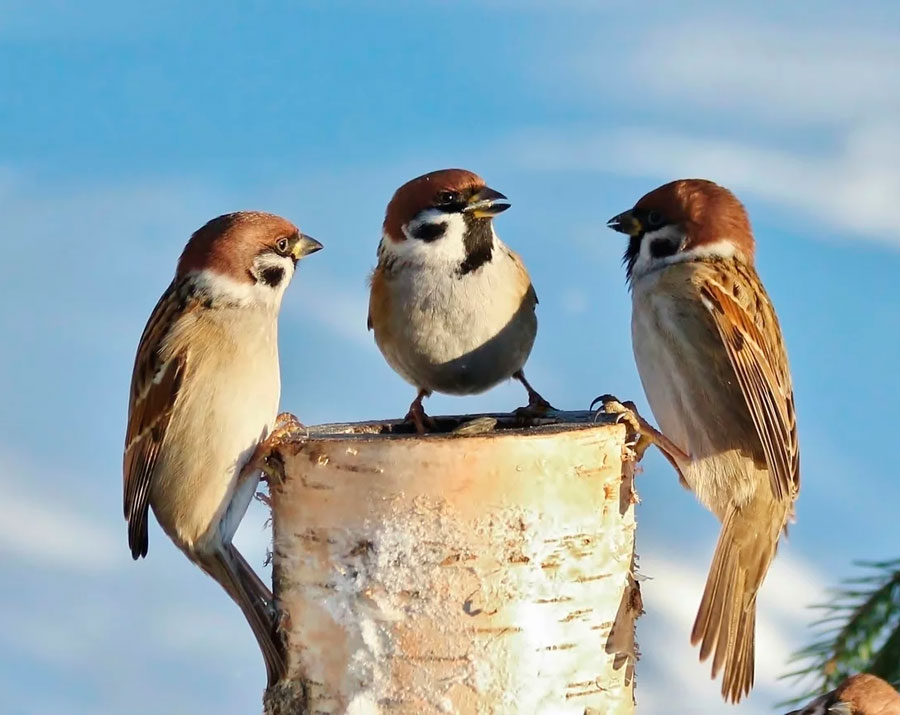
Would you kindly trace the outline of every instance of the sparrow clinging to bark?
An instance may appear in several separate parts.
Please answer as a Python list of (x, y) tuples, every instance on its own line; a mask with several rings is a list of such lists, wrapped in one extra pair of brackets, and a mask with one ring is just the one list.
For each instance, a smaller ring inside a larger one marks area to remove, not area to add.
[(282, 217), (258, 212), (238, 212), (214, 218), (192, 235), (180, 257), (174, 280), (163, 294), (148, 321), (138, 347), (131, 384), (124, 461), (124, 509), (132, 558), (145, 557), (148, 546), (148, 511), (150, 506), (163, 530), (190, 560), (215, 579), (241, 608), (262, 650), (270, 684), (280, 678), (284, 670), (282, 648), (275, 632), (273, 595), (230, 542), (257, 488), (262, 462), (276, 442), (298, 423), (288, 414), (276, 418), (280, 395), (277, 320), (282, 297), (299, 259), (323, 247)]
[(878, 677), (870, 674), (861, 673), (848, 677), (834, 690), (816, 698), (803, 708), (791, 712), (786, 715), (900, 715), (900, 695), (890, 684)]
[(754, 677), (754, 637), (757, 594), (776, 551), (779, 538), (793, 510), (799, 487), (799, 450), (791, 378), (781, 331), (771, 302), (754, 268), (754, 240), (745, 208), (730, 191), (710, 181), (690, 179), (668, 183), (643, 196), (632, 209), (613, 217), (608, 226), (630, 237), (624, 261), (632, 294), (632, 333), (634, 354), (645, 393), (662, 433), (656, 432), (631, 407), (612, 401), (612, 410), (622, 412), (640, 435), (639, 447), (653, 441), (661, 448), (698, 499), (723, 523), (692, 635), (692, 643), (699, 644), (701, 661), (713, 654), (712, 676), (723, 670), (722, 697), (735, 702), (750, 691)]
[(407, 415), (422, 433), (428, 420), (421, 401), (434, 391), (457, 395), (480, 393), (513, 376), (522, 383), (528, 392), (530, 411), (540, 412), (551, 407), (525, 380), (523, 367), (531, 351), (537, 331), (536, 307), (537, 297), (522, 259), (505, 245), (494, 232), (493, 217), (510, 207), (504, 195), (486, 186), (482, 178), (463, 169), (446, 169), (425, 174), (399, 187), (387, 207), (377, 261), (371, 280), (368, 326), (388, 364), (419, 391)]

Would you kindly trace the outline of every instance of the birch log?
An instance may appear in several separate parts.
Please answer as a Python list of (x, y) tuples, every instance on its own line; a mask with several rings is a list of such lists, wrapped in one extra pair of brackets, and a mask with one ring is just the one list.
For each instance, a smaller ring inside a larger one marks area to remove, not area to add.
[[(319, 426), (281, 450), (285, 479), (271, 490), (274, 536), (273, 577), (288, 658), (288, 676), (265, 693), (266, 715), (486, 713), (633, 714), (634, 620), (641, 612), (640, 592), (634, 577), (634, 508), (633, 473), (623, 425), (593, 421), (588, 413), (557, 413), (543, 424), (516, 430), (501, 422), (489, 432), (450, 433), (421, 436), (397, 433), (397, 422)], [(441, 427), (450, 429), (464, 418), (442, 418)]]

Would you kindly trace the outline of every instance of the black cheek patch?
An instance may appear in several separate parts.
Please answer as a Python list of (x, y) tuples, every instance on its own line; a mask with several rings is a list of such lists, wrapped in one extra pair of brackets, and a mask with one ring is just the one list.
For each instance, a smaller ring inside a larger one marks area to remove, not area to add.
[(260, 274), (261, 280), (273, 288), (278, 286), (284, 278), (284, 269), (276, 266), (271, 267), (268, 267), (262, 270)]
[(654, 258), (661, 258), (673, 255), (678, 251), (679, 246), (678, 242), (665, 238), (657, 238), (652, 241), (649, 248), (651, 256)]
[(446, 230), (446, 224), (442, 223), (423, 223), (416, 228), (412, 235), (417, 239), (427, 242), (431, 242), (436, 240), (443, 236)]

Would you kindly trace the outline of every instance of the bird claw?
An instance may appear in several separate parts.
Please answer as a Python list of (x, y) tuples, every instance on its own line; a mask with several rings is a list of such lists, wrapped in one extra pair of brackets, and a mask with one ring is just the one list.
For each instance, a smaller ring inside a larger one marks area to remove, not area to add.
[(258, 471), (263, 471), (262, 479), (270, 485), (284, 483), (284, 462), (278, 450), (281, 445), (300, 436), (308, 436), (308, 430), (294, 415), (288, 412), (283, 412), (277, 416), (273, 428), (266, 438), (258, 444), (253, 456), (242, 471), (242, 476)]
[(412, 423), (415, 429), (418, 434), (424, 434), (429, 431), (434, 431), (438, 428), (434, 419), (426, 414), (422, 405), (414, 403), (407, 414), (404, 418), (404, 422), (408, 423)]
[(517, 408), (514, 412), (514, 414), (520, 422), (527, 422), (531, 420), (545, 416), (549, 411), (555, 411), (555, 408), (536, 391), (530, 384), (525, 377), (523, 372), (519, 369), (512, 377), (522, 383), (526, 390), (529, 400), (527, 406)]
[(595, 423), (600, 413), (614, 416), (616, 423), (624, 423), (628, 430), (628, 440), (625, 445), (634, 452), (636, 461), (641, 461), (646, 450), (653, 442), (652, 438), (645, 433), (644, 427), (647, 423), (639, 416), (635, 404), (631, 401), (623, 402), (611, 394), (606, 394), (594, 399), (589, 407), (592, 412), (598, 403), (601, 403), (594, 416)]
[(656, 445), (675, 470), (682, 485), (689, 488), (688, 483), (684, 475), (684, 468), (690, 463), (691, 457), (664, 434), (647, 422), (639, 413), (634, 403), (630, 401), (622, 402), (612, 395), (606, 394), (595, 399), (589, 408), (593, 410), (595, 405), (601, 404), (594, 417), (595, 421), (601, 412), (615, 416), (616, 423), (625, 423), (629, 433), (626, 445), (633, 451), (636, 462), (640, 462), (648, 447), (652, 444)]
[(277, 417), (272, 431), (270, 434), (270, 438), (274, 435), (279, 435), (279, 439), (283, 440), (287, 436), (299, 432), (309, 433), (307, 429), (291, 412), (282, 412)]

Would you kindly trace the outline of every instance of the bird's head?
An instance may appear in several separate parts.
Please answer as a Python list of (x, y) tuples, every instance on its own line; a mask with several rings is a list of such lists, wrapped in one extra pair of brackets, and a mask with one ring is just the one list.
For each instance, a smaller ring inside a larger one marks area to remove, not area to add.
[(752, 265), (754, 253), (754, 241), (748, 216), (741, 202), (727, 189), (707, 180), (697, 179), (681, 179), (662, 185), (640, 198), (633, 208), (617, 215), (608, 222), (609, 227), (631, 237), (624, 257), (629, 281), (672, 263), (707, 258), (724, 258), (735, 257)]
[(434, 266), (444, 264), (456, 268), (467, 262), (490, 260), (493, 238), (492, 218), (511, 206), (504, 195), (486, 185), (483, 179), (472, 172), (461, 169), (445, 169), (421, 175), (398, 188), (386, 209), (380, 253), (411, 262)]
[(296, 265), (300, 259), (321, 249), (323, 244), (301, 233), (295, 225), (280, 216), (262, 212), (243, 211), (223, 215), (211, 220), (192, 235), (179, 260), (176, 278), (194, 277), (213, 298), (241, 304), (278, 309), (284, 292), (294, 273)]

